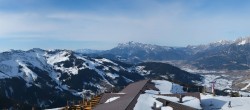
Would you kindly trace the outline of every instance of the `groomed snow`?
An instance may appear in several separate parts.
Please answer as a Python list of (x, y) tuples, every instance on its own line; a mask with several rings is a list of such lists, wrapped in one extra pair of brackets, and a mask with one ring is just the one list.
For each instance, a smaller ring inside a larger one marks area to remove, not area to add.
[(119, 98), (121, 97), (112, 97), (108, 99), (105, 103), (109, 103), (118, 99)]
[(161, 107), (161, 110), (173, 110), (173, 108), (169, 106), (165, 106), (167, 107)]
[(183, 97), (183, 103), (179, 103), (178, 101), (180, 100), (176, 97), (162, 96), (156, 94), (146, 93), (140, 95), (134, 108), (134, 110), (152, 110), (151, 108), (155, 102), (156, 104), (157, 109), (158, 107), (162, 107), (163, 105), (163, 104), (155, 99), (160, 98), (165, 99), (167, 100), (178, 103), (184, 105), (192, 107), (198, 109), (202, 109), (200, 105), (200, 103), (199, 99), (198, 99), (194, 97), (189, 96)]
[[(250, 108), (250, 97), (235, 97), (223, 96), (219, 96), (205, 95), (201, 94), (201, 103), (203, 107), (204, 110), (210, 110), (214, 109), (223, 110), (249, 110)], [(233, 107), (229, 108), (228, 106), (228, 102), (231, 101), (231, 106)]]

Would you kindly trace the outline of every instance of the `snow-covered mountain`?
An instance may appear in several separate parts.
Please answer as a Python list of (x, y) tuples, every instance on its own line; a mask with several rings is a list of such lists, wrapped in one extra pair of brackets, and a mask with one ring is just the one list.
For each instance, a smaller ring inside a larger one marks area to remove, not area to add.
[(194, 55), (200, 52), (202, 52), (216, 48), (221, 47), (227, 46), (233, 43), (232, 41), (222, 40), (214, 42), (208, 44), (196, 45), (188, 45), (186, 48), (186, 49), (190, 54)]
[[(87, 94), (86, 97), (99, 91), (108, 91), (112, 88), (118, 89), (132, 82), (147, 78), (158, 78), (172, 80), (178, 81), (176, 82), (193, 84), (202, 81), (202, 77), (198, 75), (194, 75), (167, 64), (159, 63), (146, 63), (135, 65), (126, 64), (119, 61), (115, 61), (100, 57), (92, 57), (88, 56), (68, 50), (52, 50), (33, 49), (26, 51), (16, 50), (0, 53), (0, 97), (6, 98), (9, 101), (0, 102), (1, 107), (9, 107), (17, 104), (25, 107), (35, 106), (44, 108), (49, 107), (56, 107), (66, 105), (67, 100), (80, 100), (82, 93)], [(179, 79), (180, 75), (190, 76), (184, 79)], [(160, 67), (165, 69), (160, 70), (153, 67)]]
[(221, 45), (207, 49), (204, 51), (197, 52), (191, 59), (189, 59), (190, 64), (192, 64), (197, 67), (201, 69), (220, 70), (224, 69), (225, 70), (245, 70), (249, 69), (249, 64), (250, 52), (249, 54), (250, 45), (249, 40), (250, 38), (240, 38), (230, 43), (224, 44), (226, 45)]
[(250, 43), (250, 37), (245, 37), (247, 38), (239, 38), (234, 41), (234, 44), (239, 45), (245, 45)]
[(195, 67), (199, 69), (208, 70), (245, 70), (249, 69), (250, 59), (250, 55), (249, 51), (250, 47), (250, 36), (245, 38), (240, 38), (233, 41), (222, 40), (202, 45), (193, 45), (195, 46), (190, 45), (186, 47), (173, 47), (145, 44), (136, 42), (132, 42), (122, 43), (112, 49), (101, 52), (97, 52), (92, 56), (101, 56), (109, 59), (118, 60), (123, 62), (134, 63), (152, 61), (183, 61), (190, 65)]

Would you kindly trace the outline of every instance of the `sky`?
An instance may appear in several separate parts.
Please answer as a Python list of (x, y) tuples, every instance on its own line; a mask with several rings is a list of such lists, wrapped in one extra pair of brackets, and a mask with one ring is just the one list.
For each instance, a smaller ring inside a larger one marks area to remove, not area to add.
[(104, 50), (113, 48), (119, 43), (123, 43), (131, 41), (166, 46), (182, 46), (204, 44), (221, 40), (234, 40), (240, 37), (248, 37), (250, 34), (250, 0), (162, 0), (0, 0), (0, 51), (12, 49), (18, 49), (27, 50), (32, 48), (53, 49), (93, 49)]

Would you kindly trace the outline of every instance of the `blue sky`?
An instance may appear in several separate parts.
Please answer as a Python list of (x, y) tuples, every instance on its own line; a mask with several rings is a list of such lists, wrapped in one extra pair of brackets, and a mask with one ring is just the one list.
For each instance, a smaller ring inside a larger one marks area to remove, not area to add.
[(233, 40), (239, 37), (246, 37), (250, 35), (250, 1), (248, 0), (163, 0), (0, 0), (0, 50), (17, 49), (23, 49), (25, 50), (33, 48), (54, 49), (79, 49), (83, 48), (98, 49), (109, 49), (120, 43), (131, 41), (169, 46), (182, 46), (203, 44), (220, 40)]

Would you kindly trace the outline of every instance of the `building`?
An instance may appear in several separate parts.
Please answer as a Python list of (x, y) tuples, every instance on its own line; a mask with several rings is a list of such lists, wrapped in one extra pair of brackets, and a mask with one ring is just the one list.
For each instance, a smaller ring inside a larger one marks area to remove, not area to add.
[[(135, 82), (129, 85), (119, 92), (117, 93), (104, 93), (101, 97), (99, 103), (92, 109), (95, 110), (126, 110), (143, 109), (144, 105), (148, 105), (149, 104), (144, 104), (144, 101), (148, 101), (147, 103), (151, 104), (150, 107), (154, 110), (161, 110), (162, 107), (170, 107), (174, 109), (172, 110), (198, 110), (202, 109), (200, 106), (200, 93), (196, 92), (197, 93), (181, 93), (175, 92), (177, 93), (171, 93), (173, 90), (176, 84), (174, 85), (173, 83), (166, 81), (167, 86), (163, 84), (159, 85), (155, 81), (149, 80), (143, 80), (141, 81)], [(164, 93), (164, 89), (168, 91), (165, 92), (169, 94), (164, 94)], [(144, 98), (143, 97), (148, 99), (150, 100), (140, 100)]]

